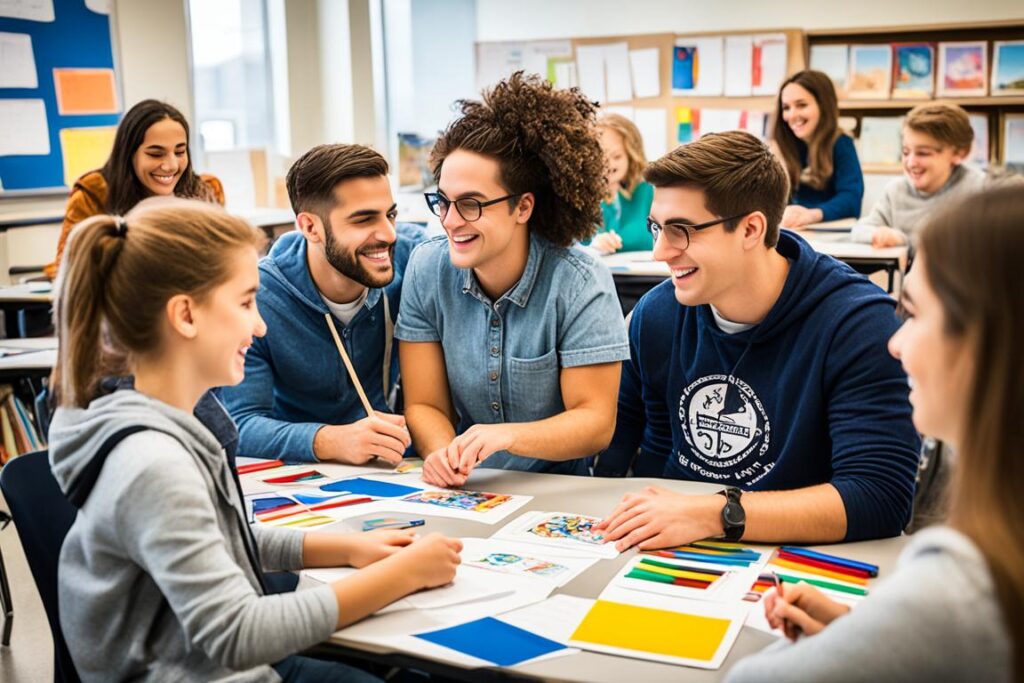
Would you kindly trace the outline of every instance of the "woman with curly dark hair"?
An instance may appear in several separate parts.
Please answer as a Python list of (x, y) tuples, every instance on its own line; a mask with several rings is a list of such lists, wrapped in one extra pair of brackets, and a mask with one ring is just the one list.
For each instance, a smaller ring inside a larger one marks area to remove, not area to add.
[(612, 280), (606, 267), (572, 244), (593, 235), (601, 219), (600, 203), (605, 186), (603, 156), (595, 131), (595, 107), (577, 90), (557, 90), (538, 77), (517, 73), (484, 93), (482, 101), (460, 101), (461, 116), (440, 135), (430, 159), (439, 188), (425, 196), (432, 211), (439, 216), (446, 233), (417, 247), (410, 258), (395, 335), (399, 340), (407, 423), (416, 449), (425, 457), (424, 480), (437, 485), (462, 486), (475, 466), (587, 475), (587, 457), (607, 447), (614, 428), (621, 361), (629, 357), (628, 343)]

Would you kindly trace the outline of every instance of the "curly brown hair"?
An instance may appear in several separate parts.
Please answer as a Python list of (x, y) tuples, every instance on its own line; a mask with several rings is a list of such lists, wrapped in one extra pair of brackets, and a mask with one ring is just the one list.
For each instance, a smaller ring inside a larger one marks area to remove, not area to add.
[(482, 101), (460, 100), (455, 103), (462, 115), (444, 130), (433, 147), (430, 160), (435, 182), (439, 181), (443, 161), (453, 152), (460, 149), (493, 158), (499, 162), (499, 181), (509, 194), (534, 193), (535, 207), (530, 223), (530, 230), (556, 245), (563, 247), (592, 236), (603, 219), (600, 206), (605, 186), (603, 154), (598, 141), (595, 124), (596, 106), (577, 89), (555, 90), (550, 83), (537, 76), (518, 72), (483, 93)]

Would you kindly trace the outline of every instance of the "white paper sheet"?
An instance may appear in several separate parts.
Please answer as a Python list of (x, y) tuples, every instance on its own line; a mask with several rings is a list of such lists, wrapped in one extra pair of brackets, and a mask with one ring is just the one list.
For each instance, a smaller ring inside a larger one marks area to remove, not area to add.
[(85, 0), (85, 4), (87, 8), (96, 13), (106, 15), (110, 14), (112, 0)]
[(730, 624), (711, 661), (706, 661), (632, 650), (601, 644), (569, 639), (569, 645), (586, 650), (607, 653), (622, 656), (707, 669), (719, 669), (736, 640), (746, 618), (749, 607), (746, 603), (738, 604), (730, 604), (693, 600), (667, 598), (663, 596), (633, 590), (628, 604), (654, 609), (712, 618), (729, 620)]
[(754, 37), (753, 42), (755, 46), (760, 48), (760, 58), (759, 63), (761, 75), (759, 84), (752, 87), (753, 95), (775, 95), (779, 87), (786, 77), (787, 71), (787, 39), (785, 34), (767, 34)]
[(0, 17), (5, 17), (43, 22), (51, 22), (55, 20), (54, 5), (53, 0), (0, 0)]
[(31, 36), (28, 34), (0, 32), (0, 88), (29, 88), (33, 89), (38, 87), (37, 73), (32, 46)]
[(634, 117), (634, 121), (642, 136), (645, 155), (648, 161), (653, 161), (663, 156), (668, 152), (667, 131), (667, 123), (668, 111), (663, 108), (636, 108)]
[[(410, 609), (425, 610), (440, 608), (511, 594), (515, 591), (517, 585), (500, 581), (496, 581), (491, 573), (471, 567), (461, 566), (457, 567), (455, 580), (448, 585), (411, 594), (381, 609), (377, 614), (386, 614)], [(329, 568), (307, 569), (302, 572), (306, 578), (323, 583), (332, 583), (349, 577), (359, 570), (349, 567)]]
[(502, 621), (545, 638), (564, 644), (567, 642), (595, 601), (568, 595), (555, 595), (543, 601), (515, 610), (501, 614), (498, 618)]
[(848, 61), (848, 45), (819, 45), (811, 46), (810, 53), (810, 68), (826, 73), (831, 79), (837, 90), (837, 95), (841, 98), (845, 97), (849, 66)]
[(659, 97), (661, 93), (660, 66), (659, 51), (656, 47), (628, 51), (632, 78), (633, 94), (635, 98)]
[(1004, 114), (1004, 129), (1003, 131), (1004, 163), (1024, 164), (1024, 116), (1012, 114)]
[(646, 555), (637, 555), (629, 560), (600, 594), (600, 599), (615, 602), (630, 602), (630, 597), (633, 592), (638, 591), (663, 595), (678, 598), (732, 603), (739, 602), (757, 579), (759, 572), (766, 562), (768, 555), (764, 554), (760, 563), (745, 568), (741, 567), (700, 563), (661, 557), (651, 558), (666, 564), (671, 564), (687, 569), (702, 566), (706, 569), (727, 572), (707, 589), (701, 589), (629, 578), (625, 575), (642, 562)]
[(605, 70), (604, 47), (600, 45), (592, 46), (581, 46), (576, 47), (577, 76), (580, 90), (591, 100), (599, 102), (607, 101), (605, 86)]
[(766, 125), (768, 120), (768, 116), (765, 112), (753, 111), (746, 111), (745, 123), (743, 129), (763, 140), (766, 138)]
[(572, 553), (568, 551), (499, 539), (463, 538), (462, 565), (479, 569), (486, 572), (500, 575), (496, 580), (505, 581), (510, 577), (526, 586), (550, 584), (554, 587), (562, 587), (588, 569), (597, 561), (595, 557)]
[[(509, 523), (493, 535), (492, 539), (501, 539), (562, 549), (601, 558), (613, 558), (618, 556), (619, 552), (613, 543), (605, 543), (595, 542), (598, 538), (586, 531), (590, 524), (597, 523), (600, 519), (574, 513), (556, 512), (528, 512)], [(559, 535), (559, 530), (568, 528), (564, 520), (570, 520), (574, 523), (580, 521), (584, 522), (584, 530), (580, 533), (569, 532), (569, 536)]]
[[(428, 516), (461, 519), (490, 524), (496, 524), (515, 512), (531, 500), (533, 496), (509, 494), (509, 499), (498, 506), (482, 510), (448, 507), (431, 503), (408, 500), (413, 497), (422, 497), (421, 494), (410, 494), (404, 497), (382, 500), (379, 505), (386, 511)], [(451, 490), (428, 486), (421, 481), (416, 485), (424, 489), (423, 494), (430, 495), (451, 494)], [(396, 477), (388, 481), (398, 481)], [(467, 495), (475, 492), (467, 490)]]
[(565, 62), (556, 62), (555, 67), (555, 87), (559, 89), (571, 88), (577, 86), (577, 69), (575, 61), (567, 61)]
[(751, 36), (726, 36), (725, 41), (725, 78), (724, 95), (729, 96), (749, 96), (752, 92), (752, 59), (753, 41)]
[(0, 99), (0, 156), (27, 155), (46, 155), (50, 153), (49, 135), (44, 101), (40, 99)]
[(689, 95), (718, 96), (723, 94), (724, 84), (724, 64), (723, 39), (719, 37), (682, 37), (676, 39), (675, 46), (694, 46), (697, 50), (698, 64), (694, 89), (673, 89), (673, 95)]
[(719, 109), (701, 108), (700, 113), (699, 135), (703, 135), (709, 133), (717, 133), (741, 129), (742, 110), (734, 109)]
[(620, 102), (633, 100), (633, 89), (630, 66), (628, 43), (622, 42), (604, 45), (604, 52), (607, 102)]

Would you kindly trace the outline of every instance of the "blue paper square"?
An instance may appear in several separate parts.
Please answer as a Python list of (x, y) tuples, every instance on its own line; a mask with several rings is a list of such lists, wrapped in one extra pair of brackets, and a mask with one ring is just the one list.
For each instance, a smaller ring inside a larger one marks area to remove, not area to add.
[(421, 491), (422, 489), (408, 486), (356, 477), (335, 482), (321, 486), (321, 490), (336, 492), (347, 492), (379, 498), (387, 498), (400, 497)]
[(509, 666), (563, 649), (564, 645), (519, 628), (492, 617), (488, 617), (457, 626), (415, 635), (416, 637), (501, 666)]

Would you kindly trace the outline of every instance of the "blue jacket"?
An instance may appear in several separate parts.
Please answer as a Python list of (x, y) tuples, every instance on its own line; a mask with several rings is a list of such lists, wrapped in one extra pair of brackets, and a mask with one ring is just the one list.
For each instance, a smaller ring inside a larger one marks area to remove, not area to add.
[[(864, 190), (864, 179), (854, 142), (849, 136), (843, 134), (838, 137), (833, 148), (833, 173), (823, 190), (818, 190), (805, 185), (800, 185), (794, 189), (791, 203), (810, 208), (820, 208), (823, 213), (823, 221), (829, 221), (860, 216)], [(807, 168), (807, 145), (798, 140), (802, 168)]]
[[(324, 425), (348, 424), (367, 416), (345, 368), (324, 318), (328, 310), (310, 275), (307, 263), (307, 242), (300, 232), (289, 232), (280, 238), (260, 263), (260, 286), (257, 296), (258, 308), (268, 327), (266, 336), (256, 339), (246, 355), (244, 380), (237, 386), (219, 388), (220, 397), (239, 427), (239, 456), (271, 457), (297, 461), (315, 461), (313, 442), (316, 432)], [(387, 295), (392, 323), (397, 319), (404, 273), (411, 249), (425, 238), (422, 228), (414, 224), (399, 224), (394, 256), (395, 278), (385, 289), (370, 289), (365, 303), (347, 327), (335, 318), (335, 324), (373, 408), (390, 412), (387, 400), (398, 379), (397, 344), (393, 344), (387, 388), (384, 382), (386, 332), (383, 295)]]
[(816, 252), (795, 234), (783, 230), (777, 250), (790, 260), (790, 271), (780, 297), (760, 325), (731, 336), (718, 328), (709, 306), (685, 307), (676, 301), (671, 280), (646, 293), (634, 309), (629, 330), (632, 360), (623, 366), (616, 431), (612, 443), (597, 463), (596, 474), (623, 476), (640, 448), (633, 467), (635, 475), (713, 482), (749, 490), (788, 490), (830, 482), (840, 493), (847, 513), (847, 541), (897, 535), (909, 520), (920, 442), (912, 423), (907, 376), (887, 351), (887, 341), (898, 327), (892, 298), (846, 265)]

